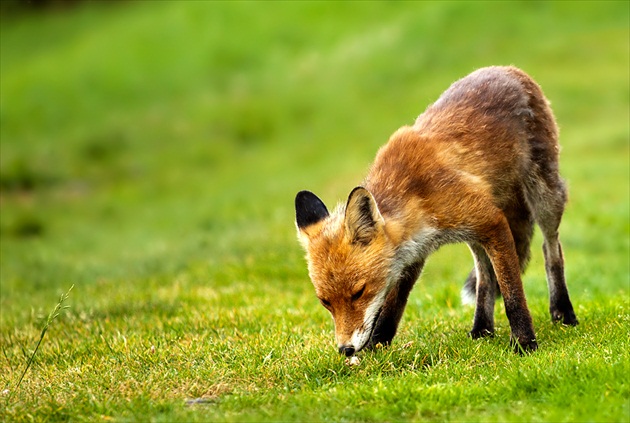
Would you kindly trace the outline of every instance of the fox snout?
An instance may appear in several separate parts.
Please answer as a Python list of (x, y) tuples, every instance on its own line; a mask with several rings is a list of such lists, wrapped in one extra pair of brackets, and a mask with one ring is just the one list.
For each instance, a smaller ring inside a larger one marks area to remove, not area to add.
[(355, 348), (351, 345), (343, 345), (339, 346), (339, 353), (348, 357), (352, 356), (355, 352)]
[(347, 356), (351, 356), (374, 342), (373, 337), (382, 309), (380, 298), (376, 298), (371, 306), (366, 309), (361, 324), (354, 330), (349, 335), (342, 336), (338, 333), (349, 333), (336, 324), (336, 335), (339, 353)]
[[(342, 337), (338, 335), (336, 336), (338, 349), (340, 354), (350, 357), (364, 348), (369, 344), (372, 332), (371, 327), (366, 331), (362, 325), (360, 328), (356, 330), (349, 336)], [(336, 327), (336, 332), (338, 332), (338, 328)]]

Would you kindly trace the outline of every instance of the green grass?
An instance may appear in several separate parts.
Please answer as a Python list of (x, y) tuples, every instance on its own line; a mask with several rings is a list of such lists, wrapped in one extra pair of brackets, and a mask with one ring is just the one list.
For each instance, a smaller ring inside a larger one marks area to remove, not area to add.
[[(1, 14), (0, 109), (0, 307), (0, 421), (7, 421), (535, 421), (630, 421), (629, 356), (630, 310), (629, 10), (627, 2), (487, 2), (244, 3), (238, 2), (160, 2), (88, 3), (69, 9), (24, 13), (5, 11)], [(540, 235), (524, 282), (540, 345), (538, 352), (522, 358), (509, 350), (509, 327), (500, 301), (496, 306), (497, 337), (476, 342), (467, 338), (473, 311), (460, 305), (459, 290), (473, 262), (465, 246), (446, 246), (431, 258), (411, 297), (399, 332), (391, 348), (360, 354), (361, 365), (349, 368), (335, 350), (331, 319), (315, 298), (293, 225), (293, 197), (301, 189), (311, 189), (332, 205), (359, 183), (378, 148), (398, 126), (409, 123), (451, 83), (479, 66), (514, 63), (535, 77), (551, 100), (561, 128), (562, 172), (570, 186), (570, 201), (561, 229), (569, 287), (580, 325), (572, 329), (550, 323)], [(50, 326), (20, 386), (16, 387), (57, 299), (74, 284), (64, 311)]]

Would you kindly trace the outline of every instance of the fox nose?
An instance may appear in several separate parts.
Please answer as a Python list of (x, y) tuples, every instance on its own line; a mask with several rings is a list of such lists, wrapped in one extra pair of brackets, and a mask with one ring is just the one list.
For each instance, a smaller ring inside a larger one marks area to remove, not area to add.
[(339, 347), (339, 353), (342, 354), (346, 355), (348, 357), (352, 356), (355, 352), (355, 350), (353, 346), (351, 345), (343, 345)]

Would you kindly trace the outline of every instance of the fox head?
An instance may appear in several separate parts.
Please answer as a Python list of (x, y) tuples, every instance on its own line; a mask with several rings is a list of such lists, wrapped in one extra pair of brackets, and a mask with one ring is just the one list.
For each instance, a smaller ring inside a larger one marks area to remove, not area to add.
[(321, 304), (332, 314), (335, 326), (335, 336), (339, 352), (350, 356), (369, 344), (394, 278), (391, 272), (395, 249), (384, 220), (371, 193), (363, 187), (357, 187), (350, 194), (346, 204), (330, 213), (322, 201), (314, 194), (308, 191), (302, 191), (297, 194), (295, 201), (298, 237), (306, 251), (309, 275)]

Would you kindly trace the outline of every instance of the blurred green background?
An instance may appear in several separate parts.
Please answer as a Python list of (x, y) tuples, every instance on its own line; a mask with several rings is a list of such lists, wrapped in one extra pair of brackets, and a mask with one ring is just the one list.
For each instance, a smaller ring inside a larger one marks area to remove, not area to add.
[[(190, 267), (203, 267), (203, 283), (212, 284), (255, 275), (271, 283), (308, 289), (300, 250), (294, 240), (292, 197), (300, 189), (314, 189), (331, 205), (360, 182), (377, 149), (397, 127), (409, 123), (453, 81), (484, 65), (515, 64), (534, 76), (550, 99), (561, 127), (562, 171), (570, 183), (571, 201), (562, 230), (564, 242), (588, 271), (583, 277), (617, 270), (617, 285), (628, 280), (628, 58), (628, 2), (204, 2), (49, 2), (37, 8), (10, 1), (1, 10), (0, 168), (2, 325), (22, 318), (72, 283), (94, 289), (93, 294), (115, 295), (121, 284), (144, 284), (153, 279), (168, 281)], [(607, 258), (601, 269), (593, 269), (587, 262), (600, 255)], [(92, 307), (102, 300), (81, 296), (77, 300)]]

